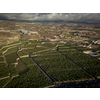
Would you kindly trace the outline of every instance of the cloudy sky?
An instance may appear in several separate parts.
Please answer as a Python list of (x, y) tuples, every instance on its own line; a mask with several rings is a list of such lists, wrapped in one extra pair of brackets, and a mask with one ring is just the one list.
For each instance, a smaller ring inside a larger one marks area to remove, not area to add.
[(100, 13), (0, 13), (0, 20), (19, 20), (24, 21), (22, 20), (26, 21), (24, 20), (29, 21), (47, 21), (60, 20), (69, 21), (84, 22), (88, 21), (92, 22), (90, 21), (95, 22), (100, 22)]

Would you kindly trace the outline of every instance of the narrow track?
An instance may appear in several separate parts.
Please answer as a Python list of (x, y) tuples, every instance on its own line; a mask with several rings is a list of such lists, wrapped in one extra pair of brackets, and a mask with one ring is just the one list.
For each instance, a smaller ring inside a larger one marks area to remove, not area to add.
[(3, 56), (6, 64), (6, 66), (8, 66), (4, 53)]

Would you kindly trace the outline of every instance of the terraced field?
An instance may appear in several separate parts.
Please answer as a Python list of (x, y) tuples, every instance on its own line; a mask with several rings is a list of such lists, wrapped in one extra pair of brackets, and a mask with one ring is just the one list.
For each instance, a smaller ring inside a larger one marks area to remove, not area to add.
[(5, 54), (5, 55), (9, 54), (13, 52), (16, 52), (17, 51), (17, 47), (15, 47), (8, 49), (8, 50)]
[(39, 51), (44, 50), (46, 49), (42, 47), (36, 47), (38, 48), (33, 48), (23, 49), (23, 50), (18, 52), (19, 55), (22, 56), (26, 55), (33, 54)]
[[(99, 74), (100, 68), (100, 61), (96, 58), (94, 58), (90, 56), (85, 54), (80, 51), (77, 50), (73, 51), (73, 48), (70, 48), (70, 54), (69, 51), (65, 50), (64, 51), (58, 50), (60, 51), (66, 56), (67, 56), (82, 66), (86, 69), (91, 72), (97, 76), (100, 76), (100, 72)], [(59, 48), (60, 48), (60, 47), (59, 46)], [(94, 70), (94, 71), (93, 72), (93, 70)]]
[[(73, 43), (74, 42), (70, 41), (65, 44), (58, 41), (56, 42), (52, 42), (44, 40), (38, 41), (40, 40), (31, 41), (33, 40), (28, 40), (24, 41), (20, 41), (22, 42), (17, 41), (13, 43), (3, 46), (1, 46), (1, 48), (4, 47), (4, 48), (0, 50), (0, 78), (3, 78), (9, 76), (11, 77), (0, 80), (0, 87), (2, 87), (11, 79), (10, 83), (8, 83), (6, 87), (31, 87), (29, 88), (36, 87), (45, 87), (53, 84), (55, 83), (51, 83), (50, 79), (38, 68), (37, 64), (51, 77), (57, 82), (62, 82), (67, 81), (67, 82), (79, 80), (83, 80), (94, 79), (94, 76), (89, 73), (86, 71), (87, 70), (99, 78), (100, 74), (100, 60), (99, 60), (96, 58), (91, 57), (87, 55), (82, 52), (84, 50), (91, 50), (86, 48), (85, 48), (77, 46), (78, 45), (72, 45)], [(7, 64), (10, 66), (8, 67), (7, 67), (4, 61), (3, 55), (1, 54), (6, 50), (7, 50), (4, 54), (7, 61)], [(31, 56), (37, 62), (32, 61), (30, 58), (29, 53)], [(20, 75), (16, 77), (12, 79), (11, 78), (17, 75)], [(83, 70), (80, 66), (82, 66), (85, 70)], [(72, 59), (73, 61), (69, 60)], [(76, 62), (77, 64), (73, 63)], [(70, 59), (67, 58), (69, 57)]]
[(8, 65), (9, 64), (18, 62), (15, 60), (18, 58), (18, 54), (17, 56), (16, 52), (15, 52), (5, 55)]
[(38, 67), (33, 65), (29, 67), (30, 69), (27, 73), (19, 76), (13, 79), (6, 87), (6, 88), (10, 88), (8, 87), (13, 88), (23, 88), (21, 87), (26, 88), (41, 88), (52, 85), (52, 84), (48, 78), (37, 68)]
[(1, 88), (11, 79), (9, 78), (5, 78), (7, 79), (0, 80), (0, 88)]
[(33, 61), (28, 57), (24, 57), (26, 58), (21, 58), (21, 62), (22, 61), (28, 66), (34, 65)]
[(22, 61), (18, 60), (18, 66), (17, 64), (16, 68), (19, 74), (21, 74), (25, 73), (29, 70)]
[(0, 62), (4, 62), (4, 58), (2, 57), (0, 57)]
[(6, 77), (9, 76), (9, 70), (5, 63), (0, 63), (0, 78)]
[(13, 65), (9, 65), (9, 69), (10, 75), (11, 77), (19, 74), (18, 73), (18, 72), (16, 68), (15, 69), (15, 64)]
[[(93, 77), (83, 70), (78, 66), (76, 65), (68, 59), (65, 59), (67, 58), (63, 56), (58, 52), (56, 51), (52, 52), (53, 51), (46, 53), (40, 56), (33, 56), (33, 57), (39, 65), (41, 65), (43, 69), (45, 69), (56, 81), (60, 81), (64, 80), (62, 81), (76, 80), (80, 79), (93, 78)], [(80, 72), (80, 77), (78, 76), (79, 74)]]

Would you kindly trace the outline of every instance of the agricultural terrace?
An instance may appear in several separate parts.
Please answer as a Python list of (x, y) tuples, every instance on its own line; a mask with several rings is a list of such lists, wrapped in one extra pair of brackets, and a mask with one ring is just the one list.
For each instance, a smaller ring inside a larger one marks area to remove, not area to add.
[(5, 78), (7, 79), (0, 80), (0, 88), (1, 88), (11, 79), (9, 78)]
[(18, 62), (15, 60), (19, 57), (18, 56), (16, 52), (15, 52), (5, 55), (8, 65), (9, 64)]
[(28, 54), (33, 54), (39, 51), (44, 50), (46, 49), (42, 47), (35, 47), (37, 48), (32, 48), (22, 49), (22, 50), (18, 52), (19, 56), (30, 55)]
[(91, 72), (97, 76), (100, 76), (100, 72), (99, 74), (100, 68), (100, 61), (99, 60), (95, 58), (85, 54), (80, 51), (79, 51), (76, 49), (71, 48), (67, 50), (67, 49), (62, 50), (62, 47), (59, 46), (59, 49), (58, 49), (61, 53), (70, 58), (82, 66), (86, 69)]
[(3, 55), (0, 51), (0, 56), (4, 56)]
[(9, 76), (9, 70), (5, 63), (0, 63), (0, 78), (6, 77)]
[(19, 74), (18, 73), (18, 72), (16, 68), (15, 69), (15, 64), (11, 65), (9, 65), (9, 69), (10, 75), (11, 77)]
[(0, 62), (4, 62), (4, 58), (2, 57), (0, 57)]
[(21, 61), (25, 63), (28, 67), (34, 65), (34, 62), (28, 57), (24, 57), (26, 58), (21, 58)]
[[(89, 79), (93, 79), (95, 78), (80, 67), (67, 58), (65, 56), (69, 57), (77, 63), (79, 64), (92, 73), (97, 76), (100, 76), (100, 62), (97, 58), (91, 57), (87, 55), (82, 52), (84, 50), (92, 50), (87, 48), (76, 46), (77, 42), (74, 43), (73, 41), (66, 41), (66, 43), (61, 43), (60, 41), (52, 42), (44, 40), (34, 40), (36, 41), (30, 40), (26, 41), (21, 40), (21, 42), (17, 42), (11, 43), (3, 47), (2, 45), (1, 48), (2, 48), (0, 51), (0, 61), (3, 62), (4, 60), (2, 53), (6, 50), (5, 55), (9, 67), (7, 67), (5, 63), (0, 63), (0, 78), (6, 77), (9, 76), (9, 72), (11, 77), (15, 76), (19, 74), (20, 75), (12, 79), (8, 85), (5, 87), (32, 87), (44, 87), (52, 85), (51, 81), (50, 81), (28, 56), (30, 54), (33, 58), (49, 75), (53, 77), (53, 79), (57, 82), (82, 80)], [(10, 79), (8, 78), (7, 78), (2, 80), (0, 85), (1, 87)], [(15, 64), (16, 62), (16, 66)]]
[(18, 60), (18, 65), (16, 65), (16, 68), (19, 74), (21, 74), (25, 73), (29, 70), (25, 64), (20, 60)]
[[(65, 81), (76, 80), (83, 79), (92, 78), (92, 76), (90, 75), (79, 67), (79, 66), (76, 65), (68, 59), (65, 58), (67, 57), (65, 57), (58, 52), (54, 50), (50, 50), (52, 51), (50, 52), (51, 51), (39, 54), (36, 56), (33, 55), (33, 57), (37, 63), (41, 66), (42, 66), (42, 68), (48, 72), (56, 81)], [(80, 76), (79, 78), (79, 74), (80, 72)], [(68, 73), (70, 74), (67, 74)]]
[(17, 47), (12, 47), (14, 48), (9, 48), (5, 54), (6, 55), (17, 51)]
[(37, 68), (37, 66), (33, 65), (29, 67), (31, 69), (26, 73), (21, 75), (13, 79), (12, 80), (6, 87), (6, 88), (10, 88), (8, 87), (13, 88), (41, 88), (52, 85), (51, 81), (42, 73), (40, 69)]
[(37, 44), (38, 43), (33, 43), (31, 44), (27, 44), (22, 47), (23, 48), (34, 48)]

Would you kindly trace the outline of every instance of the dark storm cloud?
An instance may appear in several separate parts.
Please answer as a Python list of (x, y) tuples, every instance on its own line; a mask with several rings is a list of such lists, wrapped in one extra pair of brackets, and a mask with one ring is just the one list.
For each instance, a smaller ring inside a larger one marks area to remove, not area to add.
[(8, 19), (6, 15), (7, 14), (0, 14), (0, 20), (7, 20)]
[(98, 13), (0, 13), (0, 19), (3, 20), (20, 20), (33, 21), (37, 21), (35, 20), (40, 21), (41, 21), (50, 20), (48, 21), (57, 20), (72, 21), (100, 21), (100, 14)]

